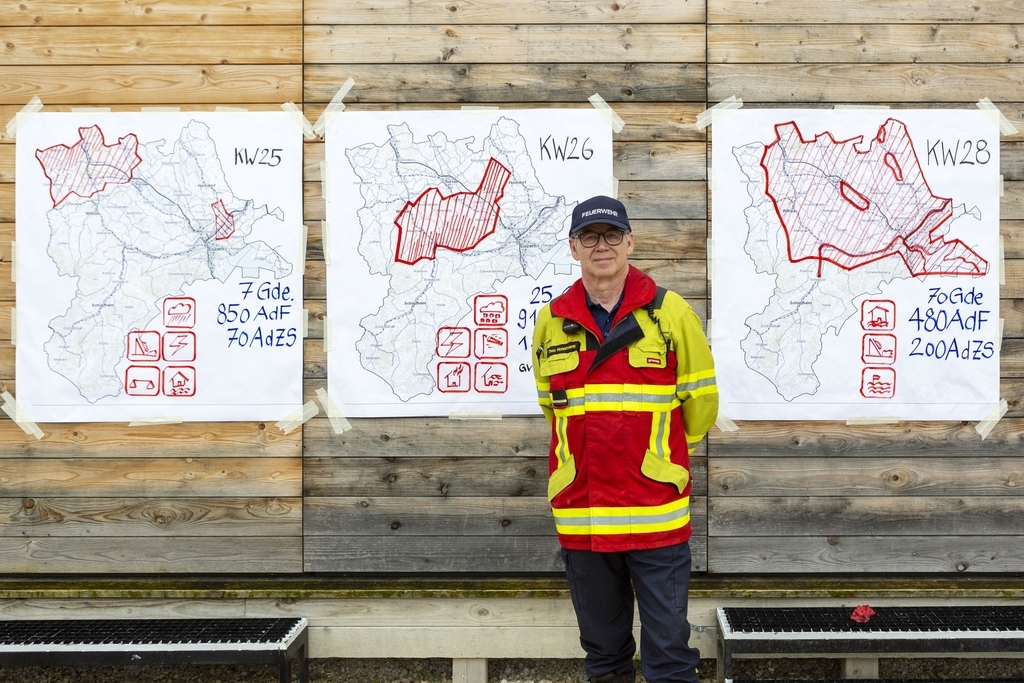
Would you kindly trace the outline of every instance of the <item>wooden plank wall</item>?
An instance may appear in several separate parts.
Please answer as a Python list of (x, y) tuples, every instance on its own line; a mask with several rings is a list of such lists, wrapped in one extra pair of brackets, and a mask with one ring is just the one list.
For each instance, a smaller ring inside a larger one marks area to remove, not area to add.
[[(853, 427), (837, 423), (741, 423), (738, 432), (712, 435), (709, 458), (709, 570), (715, 572), (1012, 572), (1024, 569), (1024, 537), (1017, 521), (1024, 512), (1024, 490), (1017, 484), (1022, 475), (1024, 323), (1024, 250), (1021, 245), (1024, 211), (1023, 134), (1001, 139), (1001, 171), (1006, 181), (1001, 213), (1006, 255), (1006, 283), (1001, 290), (1001, 315), (1005, 318), (1000, 391), (1011, 408), (984, 443), (968, 423), (923, 423)], [(895, 108), (970, 107), (987, 96), (1023, 131), (1024, 103), (1020, 2), (967, 3), (938, 0), (861, 0), (708, 0), (708, 97), (711, 104), (736, 94), (749, 107), (830, 107), (835, 104), (885, 104)]]
[[(751, 106), (829, 106), (839, 103), (969, 107), (986, 95), (1024, 130), (1024, 69), (1018, 37), (1020, 2), (781, 0), (364, 0), (0, 0), (0, 124), (36, 94), (51, 111), (98, 105), (133, 111), (150, 104), (209, 110), (219, 105), (268, 110), (294, 100), (312, 122), (349, 76), (357, 83), (345, 100), (349, 110), (458, 108), (465, 104), (507, 107), (583, 107), (597, 91), (627, 122), (615, 139), (615, 174), (636, 226), (636, 263), (707, 313), (706, 247), (709, 208), (706, 170), (712, 136), (693, 127), (699, 111), (734, 94)], [(545, 492), (547, 427), (539, 417), (476, 422), (413, 418), (353, 420), (354, 430), (338, 437), (324, 417), (285, 437), (270, 423), (214, 423), (128, 429), (124, 424), (43, 425), (47, 437), (39, 443), (0, 417), (0, 572), (531, 572), (560, 570)], [(983, 444), (970, 425), (946, 422), (854, 427), (836, 423), (742, 423), (735, 434), (715, 432), (694, 460), (695, 569), (716, 572), (973, 572), (1022, 570), (1024, 551), (1019, 528), (1024, 375), (1024, 174), (1024, 135), (1004, 139), (1001, 150), (1007, 189), (1002, 208), (1006, 255), (1002, 394), (1011, 411)], [(325, 212), (319, 173), (323, 142), (304, 144), (304, 218), (310, 229), (304, 297), (313, 317), (305, 347), (306, 400), (327, 381), (322, 332), (327, 282), (319, 226)], [(0, 129), (0, 340), (10, 331), (10, 242), (14, 237), (14, 144)], [(16, 393), (13, 346), (0, 343), (0, 388)]]
[[(614, 170), (636, 226), (638, 244), (635, 263), (687, 297), (703, 315), (706, 308), (706, 138), (694, 125), (697, 113), (706, 108), (704, 1), (669, 0), (573, 2), (540, 0), (518, 3), (496, 0), (416, 2), (401, 0), (305, 0), (304, 95), (307, 117), (314, 120), (349, 76), (357, 83), (345, 100), (348, 110), (401, 109), (457, 109), (463, 105), (498, 105), (504, 109), (535, 107), (590, 107), (587, 98), (599, 92), (625, 120), (625, 129), (615, 137)], [(337, 437), (323, 417), (306, 424), (304, 436), (305, 567), (307, 571), (427, 571), (526, 572), (562, 570), (546, 496), (548, 426), (542, 418), (509, 418), (496, 422), (471, 422), (432, 418), (353, 420), (354, 430)], [(310, 222), (310, 259), (322, 259), (318, 222), (325, 213), (318, 180), (324, 145), (316, 141), (305, 146), (306, 217)], [(695, 566), (706, 567), (706, 451), (702, 448), (695, 459), (694, 542)], [(326, 362), (319, 339), (306, 343), (307, 394), (326, 381)]]
[[(285, 436), (270, 423), (201, 423), (132, 429), (123, 424), (47, 424), (42, 442), (26, 435), (5, 416), (0, 422), (0, 573), (297, 572), (302, 569), (301, 434)], [(180, 106), (183, 110), (212, 109), (218, 105), (276, 110), (283, 101), (302, 99), (302, 20), (300, 0), (172, 0), (165, 2), (126, 0), (0, 1), (0, 123), (6, 123), (35, 94), (50, 111), (67, 111), (74, 107), (108, 107), (136, 112), (145, 106)], [(13, 347), (8, 343), (15, 288), (10, 279), (11, 242), (14, 238), (14, 143), (0, 127), (0, 362), (0, 389), (16, 394)]]

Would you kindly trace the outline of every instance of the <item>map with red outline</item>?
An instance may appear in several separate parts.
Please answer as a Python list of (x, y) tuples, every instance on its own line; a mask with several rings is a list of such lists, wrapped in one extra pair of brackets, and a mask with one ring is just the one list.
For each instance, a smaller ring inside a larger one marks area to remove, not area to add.
[(79, 140), (71, 146), (60, 144), (36, 151), (36, 158), (43, 168), (44, 174), (50, 182), (50, 194), (55, 209), (73, 194), (86, 198), (91, 197), (113, 184), (126, 184), (132, 180), (133, 172), (144, 160), (137, 153), (139, 142), (135, 134), (129, 134), (119, 138), (116, 144), (106, 145), (103, 131), (96, 125), (78, 128)]
[(765, 177), (765, 194), (771, 199), (775, 213), (786, 235), (790, 262), (816, 261), (819, 278), (826, 262), (848, 271), (894, 256), (900, 257), (912, 275), (984, 275), (989, 263), (959, 240), (944, 241), (941, 229), (952, 219), (952, 199), (935, 196), (928, 185), (905, 124), (891, 117), (880, 128), (865, 150), (859, 149), (863, 136), (837, 141), (828, 130), (807, 141), (794, 121), (775, 125), (776, 139), (765, 147), (761, 162)]

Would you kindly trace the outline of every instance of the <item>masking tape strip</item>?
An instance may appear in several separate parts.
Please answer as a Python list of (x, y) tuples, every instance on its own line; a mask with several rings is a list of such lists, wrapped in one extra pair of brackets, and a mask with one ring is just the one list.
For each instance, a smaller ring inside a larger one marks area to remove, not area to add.
[(598, 93), (594, 94), (587, 99), (592, 105), (604, 114), (612, 128), (614, 133), (619, 133), (626, 123), (619, 116)]
[(991, 101), (988, 97), (984, 97), (976, 103), (977, 107), (985, 112), (998, 126), (1001, 134), (1005, 136), (1013, 135), (1018, 132), (1017, 128), (1013, 125)]
[(323, 199), (328, 200), (329, 198), (329, 188), (327, 170), (328, 166), (326, 160), (319, 162), (319, 166), (321, 178), (321, 195)]
[(889, 111), (890, 109), (889, 105), (869, 104), (838, 104), (833, 107), (833, 111)]
[(308, 226), (303, 223), (301, 231), (300, 247), (298, 257), (299, 266), (298, 271), (301, 274), (305, 275), (306, 259), (306, 254), (308, 243)]
[(866, 425), (897, 424), (901, 421), (899, 416), (888, 416), (883, 415), (879, 416), (857, 416), (849, 417), (846, 422), (847, 426)]
[(17, 346), (17, 309), (13, 307), (11, 308), (10, 329), (10, 342), (12, 346)]
[(320, 136), (324, 136), (328, 122), (328, 117), (335, 115), (344, 111), (345, 107), (342, 101), (355, 84), (354, 78), (349, 77), (333, 97), (321, 115), (313, 126), (313, 131)]
[(330, 398), (325, 388), (317, 388), (315, 392), (329, 419), (333, 429), (336, 434), (342, 434), (352, 429), (352, 425), (345, 417), (337, 406)]
[(997, 358), (1001, 351), (1001, 345), (1004, 333), (1005, 319), (1001, 317), (999, 320), (998, 329), (998, 334), (995, 340), (995, 351)]
[(6, 125), (6, 133), (9, 138), (15, 138), (18, 130), (31, 116), (42, 109), (43, 105), (38, 96), (33, 96), (29, 101)]
[(503, 416), (501, 412), (462, 411), (464, 410), (454, 410), (449, 413), (449, 419), (460, 420), (501, 420)]
[(616, 177), (612, 176), (611, 181), (611, 197), (618, 199), (619, 189), (619, 181)]
[(17, 253), (18, 253), (16, 241), (11, 241), (11, 281), (17, 284), (18, 262)]
[(105, 113), (111, 113), (111, 107), (71, 107), (70, 111), (73, 113), (84, 113), (88, 114)]
[(713, 344), (714, 334), (713, 336), (714, 327), (714, 323), (712, 319), (707, 319), (705, 326), (705, 335), (709, 342), (709, 344)]
[(330, 320), (326, 315), (323, 320), (323, 350), (326, 354), (330, 352), (331, 342), (331, 329)]
[(331, 263), (331, 256), (329, 236), (329, 226), (327, 220), (321, 220), (321, 236), (323, 257), (325, 265), (329, 266)]
[(1005, 399), (1001, 399), (997, 405), (974, 427), (976, 431), (980, 436), (984, 441), (1008, 410), (1008, 403)]
[(999, 282), (1000, 285), (1006, 285), (1005, 266), (1005, 250), (1004, 239), (1002, 235), (999, 236), (998, 254)]
[(707, 239), (706, 254), (706, 262), (707, 274), (706, 279), (710, 281), (714, 281), (715, 271), (714, 244), (713, 239), (709, 238)]
[(215, 112), (222, 113), (239, 113), (248, 112), (248, 109), (239, 107), (222, 106), (218, 105), (215, 109)]
[(182, 424), (184, 420), (183, 416), (177, 415), (169, 415), (167, 416), (159, 416), (135, 418), (130, 421), (128, 427), (134, 427), (171, 424)]
[(707, 175), (710, 192), (714, 192), (716, 188), (714, 169), (710, 165), (707, 168)]
[(287, 415), (280, 421), (275, 424), (286, 434), (287, 434), (299, 427), (317, 415), (320, 412), (314, 400), (310, 400), (298, 409)]
[(310, 313), (309, 309), (303, 308), (302, 311), (302, 316), (300, 325), (302, 338), (307, 338), (309, 331), (309, 321)]
[(0, 407), (25, 433), (33, 436), (38, 440), (42, 439), (44, 434), (36, 424), (26, 415), (24, 411), (9, 392), (5, 391), (0, 393), (0, 397), (5, 401)]
[(146, 113), (180, 113), (180, 107), (166, 106), (141, 106), (141, 112)]
[(743, 100), (731, 95), (729, 98), (721, 102), (698, 114), (695, 126), (699, 131), (705, 128), (709, 125), (720, 119), (732, 111), (743, 107)]
[(721, 432), (733, 432), (738, 431), (738, 427), (733, 420), (728, 417), (723, 415), (718, 415), (715, 425)]
[(494, 111), (499, 110), (499, 105), (461, 105), (461, 111)]
[(1005, 195), (1004, 177), (1001, 173), (998, 180), (998, 197), (1004, 197)]
[(313, 128), (300, 109), (292, 102), (286, 102), (281, 105), (281, 109), (292, 114), (292, 118), (302, 130), (305, 138), (310, 140), (316, 138)]

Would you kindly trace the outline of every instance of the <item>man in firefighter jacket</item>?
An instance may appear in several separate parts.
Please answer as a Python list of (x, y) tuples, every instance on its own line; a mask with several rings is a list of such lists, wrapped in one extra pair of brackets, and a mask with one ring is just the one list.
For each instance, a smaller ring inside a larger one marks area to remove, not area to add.
[(570, 250), (581, 266), (582, 278), (538, 313), (533, 340), (533, 364), (540, 405), (552, 426), (548, 491), (586, 659), (585, 672), (592, 682), (633, 683), (635, 675), (632, 660), (636, 647), (632, 632), (635, 593), (641, 620), (641, 664), (648, 683), (695, 683), (699, 652), (688, 644), (690, 629), (686, 614), (690, 569), (689, 456), (717, 418), (718, 396), (711, 353), (698, 316), (680, 295), (656, 286), (652, 279), (626, 262), (635, 244), (624, 205), (612, 197), (596, 196), (579, 204), (574, 210), (569, 235)]

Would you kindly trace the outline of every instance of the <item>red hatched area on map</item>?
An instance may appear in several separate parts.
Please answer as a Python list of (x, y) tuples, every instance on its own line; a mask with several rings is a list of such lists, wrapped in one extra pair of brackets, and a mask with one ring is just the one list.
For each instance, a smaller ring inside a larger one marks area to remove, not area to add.
[(126, 184), (131, 180), (134, 169), (143, 161), (138, 154), (138, 140), (135, 134), (129, 134), (119, 139), (116, 144), (106, 145), (102, 130), (97, 126), (79, 128), (79, 141), (71, 146), (60, 144), (37, 151), (35, 155), (50, 183), (50, 196), (55, 208), (73, 194), (85, 198), (93, 196), (112, 184)]
[(411, 265), (425, 258), (434, 259), (438, 246), (458, 252), (470, 251), (495, 230), (505, 188), (511, 177), (511, 171), (494, 158), (490, 158), (480, 184), (474, 192), (460, 192), (445, 196), (436, 188), (427, 188), (415, 201), (407, 202), (394, 221), (399, 230), (395, 261)]
[(905, 124), (891, 117), (879, 128), (876, 136), (862, 149), (863, 136), (837, 142), (829, 131), (805, 140), (794, 121), (775, 125), (776, 139), (766, 146), (760, 163), (765, 173), (765, 191), (787, 236), (789, 261), (794, 262), (817, 261), (819, 278), (825, 262), (849, 271), (892, 256), (900, 256), (912, 275), (984, 275), (989, 263), (960, 240), (944, 240), (941, 229), (952, 219), (952, 199), (935, 196), (928, 185)]

